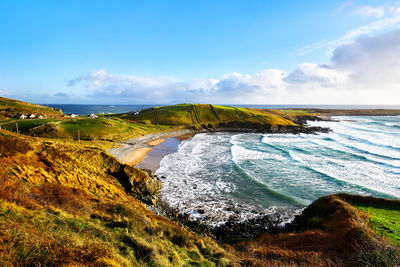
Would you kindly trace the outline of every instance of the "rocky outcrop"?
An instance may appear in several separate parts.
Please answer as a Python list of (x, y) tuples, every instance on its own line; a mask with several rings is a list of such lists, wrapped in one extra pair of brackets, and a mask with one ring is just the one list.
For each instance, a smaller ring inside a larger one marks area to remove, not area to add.
[(307, 134), (326, 133), (331, 131), (331, 129), (324, 127), (315, 126), (311, 127), (303, 125), (275, 125), (265, 124), (257, 122), (252, 123), (246, 122), (234, 121), (236, 122), (221, 122), (214, 125), (210, 124), (206, 124), (202, 125), (202, 129), (207, 131), (218, 132), (233, 132), (256, 133), (263, 133), (294, 134), (298, 134), (303, 133)]
[(124, 188), (127, 193), (132, 195), (140, 200), (142, 200), (147, 203), (151, 203), (154, 204), (154, 200), (157, 201), (155, 196), (161, 188), (161, 181), (152, 173), (148, 171), (138, 169), (134, 167), (121, 163), (113, 157), (103, 152), (102, 157), (104, 158), (104, 162), (103, 166), (106, 172), (110, 174), (116, 178)]

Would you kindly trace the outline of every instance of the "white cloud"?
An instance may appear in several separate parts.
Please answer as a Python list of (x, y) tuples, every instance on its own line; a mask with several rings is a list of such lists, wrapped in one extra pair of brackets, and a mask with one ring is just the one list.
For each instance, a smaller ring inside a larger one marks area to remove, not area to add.
[(347, 73), (341, 72), (326, 65), (324, 66), (308, 63), (302, 63), (291, 73), (284, 79), (287, 82), (294, 85), (299, 84), (304, 84), (304, 83), (308, 85), (312, 84), (327, 88), (332, 87), (336, 87), (341, 84), (345, 82), (347, 78)]
[(359, 7), (354, 13), (354, 14), (363, 16), (367, 17), (371, 17), (380, 18), (384, 16), (386, 12), (385, 11), (385, 7), (377, 7), (365, 6), (361, 6), (363, 7)]
[(377, 36), (363, 37), (352, 43), (346, 44), (339, 47), (334, 50), (332, 58), (332, 66), (338, 70), (351, 72), (350, 78), (353, 83), (358, 86), (363, 86), (374, 87), (375, 89), (388, 87), (389, 85), (394, 86), (398, 85), (400, 82), (400, 76), (397, 74), (400, 73), (400, 29), (399, 29)]
[(333, 50), (331, 60), (327, 64), (319, 65), (308, 63), (299, 64), (293, 71), (288, 73), (278, 69), (267, 69), (254, 74), (229, 73), (219, 78), (184, 81), (169, 77), (165, 78), (155, 77), (140, 77), (132, 75), (116, 75), (110, 74), (104, 70), (95, 71), (78, 77), (68, 82), (69, 86), (80, 86), (86, 89), (89, 98), (104, 99), (111, 102), (146, 103), (159, 103), (163, 104), (185, 102), (253, 104), (383, 104), (397, 104), (400, 97), (400, 40), (400, 29), (374, 36), (365, 36), (339, 46)]
[(352, 41), (361, 36), (378, 32), (395, 26), (400, 24), (400, 6), (382, 6), (378, 7), (364, 6), (356, 6), (352, 1), (348, 1), (344, 3), (340, 9), (340, 12), (347, 8), (352, 7), (353, 9), (352, 15), (358, 15), (366, 17), (372, 17), (377, 19), (363, 26), (352, 29), (346, 32), (340, 37), (334, 40), (321, 40), (310, 45), (300, 48), (295, 51), (290, 55), (302, 56), (327, 47), (328, 50), (332, 50), (336, 47), (341, 45)]
[(311, 53), (317, 50), (324, 48), (332, 49), (340, 45), (351, 41), (363, 35), (370, 34), (396, 25), (400, 23), (400, 15), (390, 18), (383, 18), (372, 22), (364, 26), (353, 29), (347, 32), (342, 36), (338, 39), (329, 41), (325, 40), (322, 40), (308, 46), (306, 46), (297, 50), (292, 54), (300, 56)]

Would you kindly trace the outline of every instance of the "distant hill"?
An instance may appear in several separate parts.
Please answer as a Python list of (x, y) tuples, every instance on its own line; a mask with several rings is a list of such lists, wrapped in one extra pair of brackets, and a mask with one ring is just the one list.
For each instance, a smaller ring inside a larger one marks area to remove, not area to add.
[(185, 125), (210, 124), (214, 126), (223, 123), (236, 122), (240, 124), (267, 124), (273, 126), (281, 125), (286, 126), (290, 125), (294, 126), (298, 125), (294, 121), (294, 117), (287, 113), (275, 110), (259, 109), (245, 108), (205, 104), (179, 104), (177, 105), (157, 107), (143, 110), (137, 114), (131, 113), (119, 115), (123, 119), (135, 122), (150, 124), (169, 125)]
[(33, 114), (37, 116), (41, 115), (48, 118), (61, 117), (63, 114), (61, 110), (59, 109), (44, 106), (20, 101), (3, 97), (0, 97), (0, 121), (3, 120), (14, 117), (15, 115), (22, 114)]

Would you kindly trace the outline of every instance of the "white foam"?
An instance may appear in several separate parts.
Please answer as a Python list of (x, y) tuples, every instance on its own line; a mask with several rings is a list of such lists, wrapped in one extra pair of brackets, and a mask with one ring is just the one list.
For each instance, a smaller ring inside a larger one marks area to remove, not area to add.
[[(260, 194), (270, 195), (274, 198), (272, 191), (279, 193), (306, 204), (320, 196), (337, 192), (345, 192), (363, 194), (374, 194), (378, 192), (400, 197), (400, 150), (400, 138), (386, 130), (390, 125), (383, 125), (389, 123), (397, 124), (396, 117), (386, 121), (381, 118), (358, 118), (349, 117), (352, 121), (330, 122), (309, 122), (314, 126), (331, 127), (335, 132), (316, 135), (266, 134), (234, 134), (230, 133), (198, 134), (190, 140), (181, 143), (177, 152), (164, 157), (156, 173), (167, 177), (163, 182), (161, 198), (180, 211), (189, 214), (192, 219), (199, 219), (211, 225), (221, 224), (230, 218), (244, 220), (267, 214), (276, 219), (276, 223), (282, 223), (292, 219), (298, 207), (291, 206), (279, 207), (275, 204), (267, 205), (257, 200), (263, 199), (264, 195), (251, 195), (256, 192), (250, 190), (243, 198), (244, 187), (265, 185), (268, 190), (255, 190)], [(249, 179), (248, 184), (243, 184), (243, 179)], [(241, 185), (235, 178), (242, 179)], [(366, 129), (373, 129), (369, 133)]]

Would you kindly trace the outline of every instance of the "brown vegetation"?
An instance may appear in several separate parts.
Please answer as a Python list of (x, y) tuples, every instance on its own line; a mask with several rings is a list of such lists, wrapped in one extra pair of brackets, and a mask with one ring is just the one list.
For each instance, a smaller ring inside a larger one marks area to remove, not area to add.
[(245, 241), (235, 245), (242, 252), (241, 256), (245, 258), (248, 265), (263, 266), (314, 266), (397, 266), (400, 262), (400, 254), (399, 247), (390, 245), (376, 234), (366, 223), (366, 216), (341, 198), (349, 195), (330, 195), (319, 199), (306, 208), (302, 214), (296, 218), (293, 227), (294, 232), (276, 235), (265, 235), (254, 241)]

